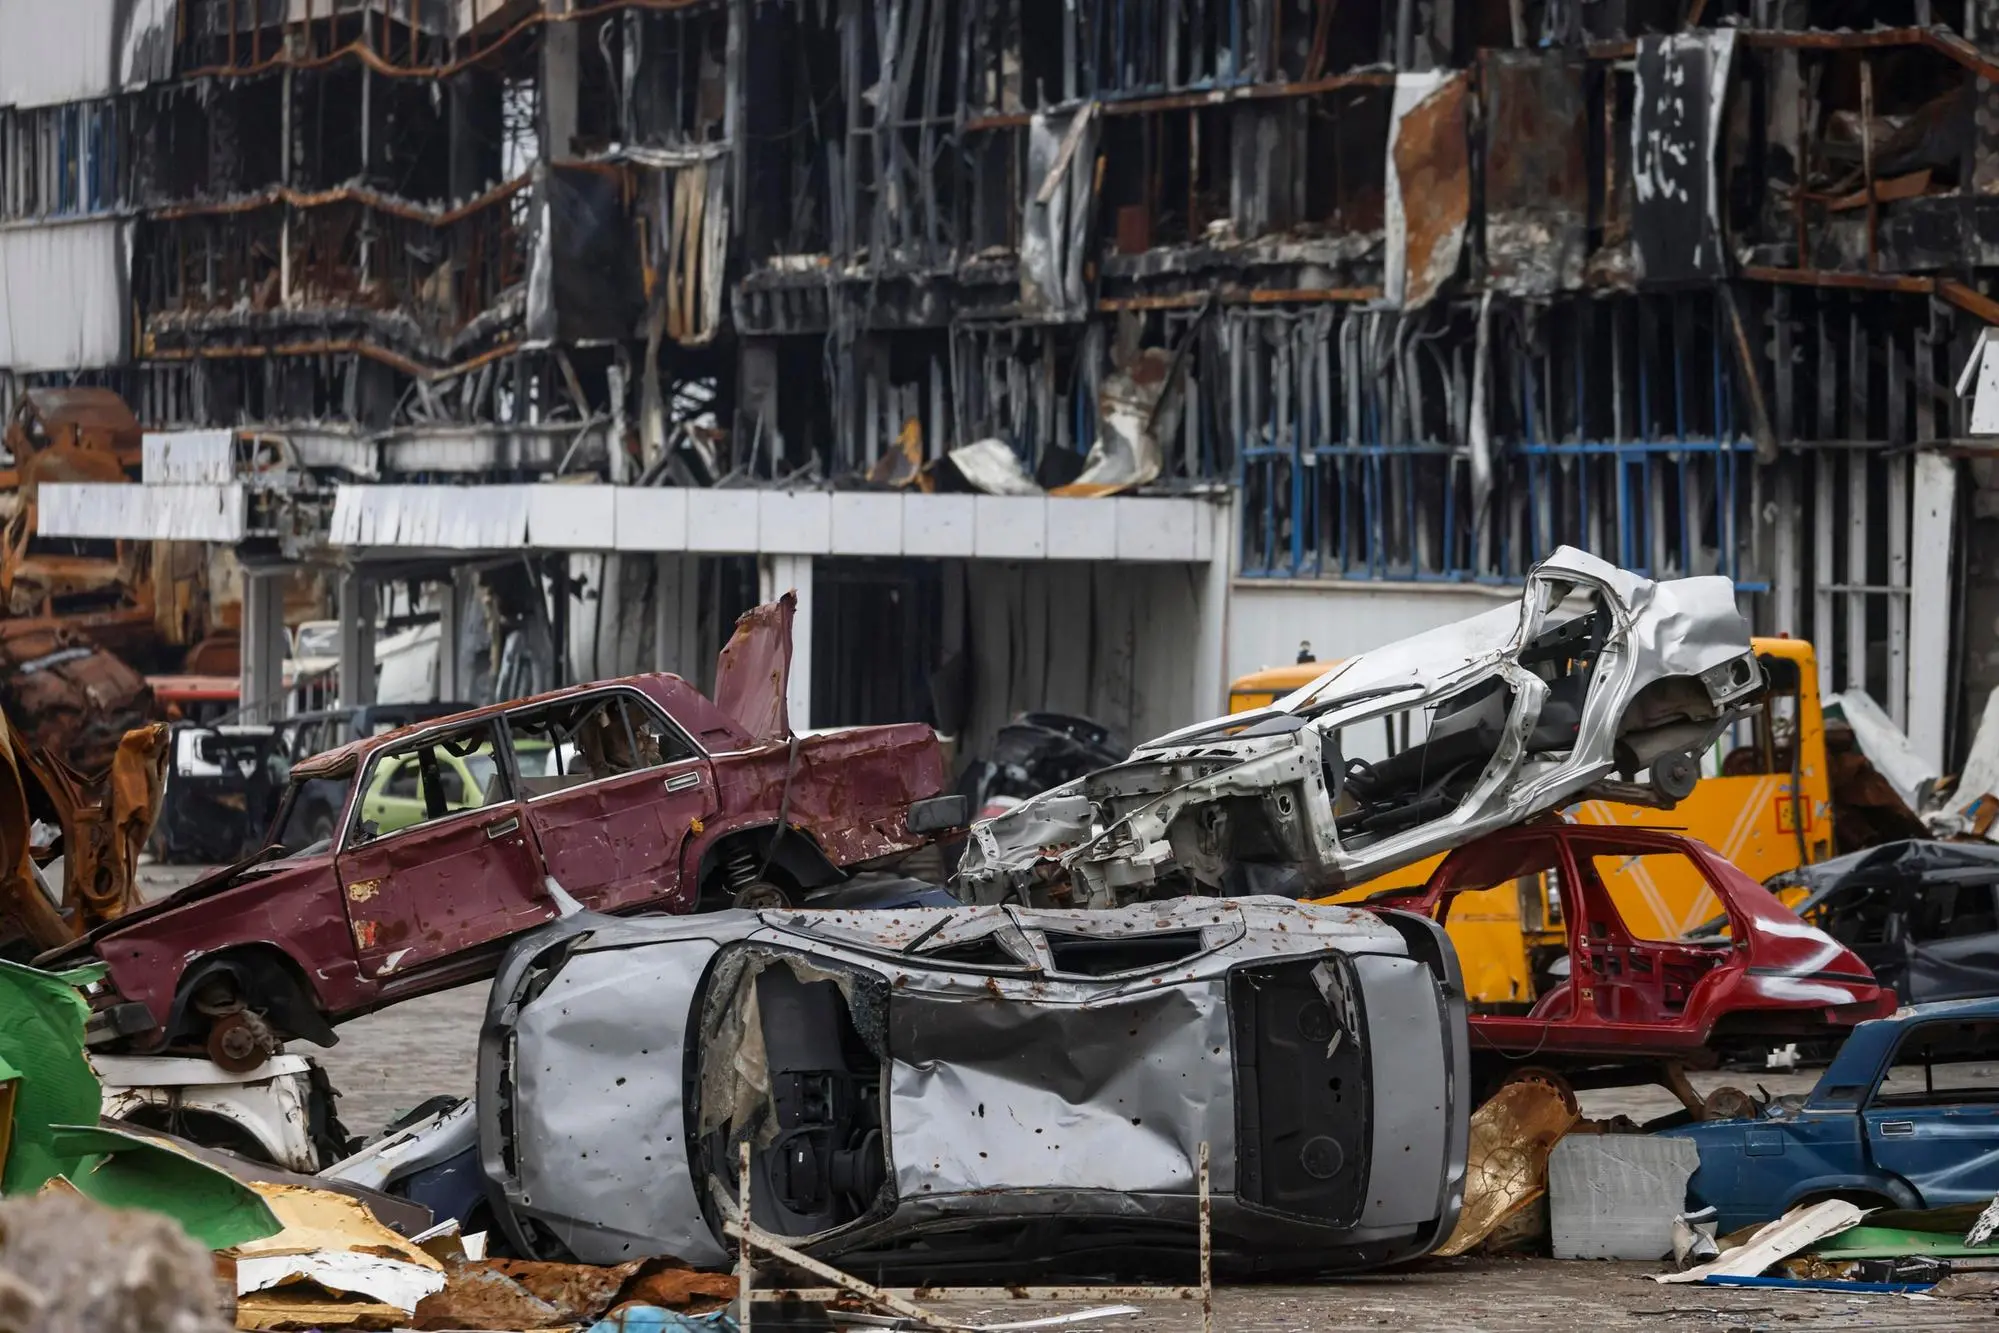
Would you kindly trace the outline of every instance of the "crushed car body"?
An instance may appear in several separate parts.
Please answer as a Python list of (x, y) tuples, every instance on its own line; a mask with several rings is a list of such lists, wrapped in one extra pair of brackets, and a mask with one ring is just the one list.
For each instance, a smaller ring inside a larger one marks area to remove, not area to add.
[(1730, 579), (1713, 576), (1654, 582), (1565, 546), (1533, 569), (1520, 602), (1347, 660), (1273, 705), (1184, 729), (1142, 745), (1125, 761), (1043, 794), (974, 827), (956, 882), (972, 901), (1091, 907), (1176, 894), (1278, 890), (1297, 896), (1357, 884), (1587, 796), (1667, 807), (1694, 789), (1700, 753), (1754, 702), (1764, 683)]
[(1772, 882), (1772, 888), (1803, 886), (1807, 895), (1794, 905), (1797, 913), (1855, 951), (1884, 986), (1892, 987), (1905, 1004), (1999, 996), (1999, 848), (1988, 843), (1903, 840), (1800, 868)]
[[(1663, 830), (1577, 825), (1548, 820), (1491, 834), (1450, 854), (1419, 891), (1391, 890), (1368, 898), (1368, 906), (1415, 912), (1448, 927), (1454, 914), (1476, 917), (1482, 895), (1554, 886), (1566, 941), (1563, 975), (1525, 1005), (1474, 1014), (1471, 1020), (1474, 1067), (1487, 1087), (1522, 1065), (1558, 1069), (1578, 1085), (1609, 1083), (1668, 1064), (1702, 1067), (1731, 1056), (1760, 1055), (1770, 1044), (1805, 1038), (1840, 1038), (1856, 1024), (1892, 1013), (1897, 1000), (1851, 951), (1789, 911), (1769, 892), (1703, 843)], [(1727, 934), (1707, 941), (1648, 939), (1633, 933), (1609, 885), (1621, 878), (1647, 887), (1675, 882), (1702, 885), (1722, 908)]]
[(228, 1068), (252, 1068), (291, 1036), (330, 1046), (335, 1023), (421, 993), (489, 976), (508, 938), (572, 910), (685, 912), (733, 899), (781, 902), (843, 879), (849, 871), (926, 846), (964, 802), (943, 796), (945, 769), (935, 732), (917, 724), (793, 738), (783, 723), (781, 672), (772, 685), (781, 703), (752, 705), (784, 731), (760, 736), (677, 676), (647, 675), (558, 691), (356, 741), (296, 764), (266, 847), (162, 900), (134, 909), (43, 963), (104, 962), (109, 976), (91, 987), (93, 1046), (149, 1053), (195, 1049)]
[(934, 1283), (1029, 1271), (1090, 1277), (1190, 1270), (1198, 1231), (1198, 1155), (1209, 1146), (1216, 1271), (1299, 1274), (1376, 1266), (1425, 1254), (1452, 1230), (1461, 1200), (1469, 1108), (1462, 982), (1445, 935), (1427, 919), (1264, 898), (1178, 900), (1104, 912), (991, 907), (850, 912), (736, 911), (680, 919), (571, 917), (517, 941), (497, 976), (481, 1038), (478, 1097), (482, 1156), (501, 1228), (522, 1254), (603, 1262), (666, 1254), (701, 1267), (728, 1261), (724, 1224), (736, 1214), (739, 1145), (750, 1143), (753, 1220), (814, 1257), (886, 1279)]

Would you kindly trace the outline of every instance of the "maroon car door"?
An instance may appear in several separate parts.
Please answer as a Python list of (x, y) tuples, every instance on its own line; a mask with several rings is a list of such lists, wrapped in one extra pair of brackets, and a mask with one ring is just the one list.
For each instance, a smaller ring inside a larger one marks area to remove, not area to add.
[[(441, 728), (372, 754), (361, 773), (354, 819), (343, 831), (336, 862), (360, 965), (364, 975), (385, 979), (495, 941), (554, 917), (557, 912), (510, 780), (500, 761), (498, 720), (488, 719), (468, 725)], [(382, 800), (376, 794), (403, 780), (413, 759), (418, 772), (412, 800)]]
[(690, 910), (698, 885), (681, 883), (680, 856), (686, 841), (718, 808), (710, 764), (683, 732), (636, 691), (615, 687), (508, 713), (507, 727), (521, 781), (527, 817), (550, 875), (568, 893), (591, 910), (612, 911), (644, 904), (668, 910)]

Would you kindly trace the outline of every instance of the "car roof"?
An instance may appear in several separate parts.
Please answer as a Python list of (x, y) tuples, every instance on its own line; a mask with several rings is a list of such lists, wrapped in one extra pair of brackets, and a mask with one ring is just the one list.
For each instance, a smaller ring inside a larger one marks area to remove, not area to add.
[[(376, 749), (399, 743), (424, 732), (495, 717), (522, 708), (545, 704), (616, 686), (641, 689), (648, 683), (683, 690), (705, 703), (709, 703), (679, 677), (666, 673), (651, 673), (586, 683), (436, 717), (424, 718), (381, 734), (359, 738), (298, 762), (290, 771), (295, 780), (343, 775), (351, 770)], [(736, 744), (744, 740), (739, 731), (727, 738)], [(712, 738), (721, 733), (712, 729), (696, 733)]]
[(1940, 1020), (1999, 1018), (1999, 996), (1928, 1002), (1904, 1007), (1877, 1022), (1903, 1024)]

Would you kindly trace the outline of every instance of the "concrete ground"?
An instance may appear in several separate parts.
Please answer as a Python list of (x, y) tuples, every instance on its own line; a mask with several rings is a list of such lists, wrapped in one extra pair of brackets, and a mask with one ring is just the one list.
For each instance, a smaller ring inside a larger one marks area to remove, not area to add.
[[(1227, 1287), (1217, 1290), (1213, 1326), (1217, 1333), (1318, 1333), (1327, 1330), (1423, 1330), (1435, 1333), (1652, 1333), (1662, 1330), (1738, 1333), (1801, 1330), (1904, 1330), (1991, 1329), (1999, 1318), (1993, 1300), (1957, 1301), (1767, 1289), (1728, 1289), (1656, 1284), (1650, 1277), (1660, 1266), (1645, 1264), (1466, 1259), (1434, 1261), (1409, 1271), (1352, 1278), (1312, 1287)], [(1140, 1314), (1077, 1325), (1078, 1333), (1200, 1333), (1202, 1322), (1198, 1304), (1145, 1303)], [(973, 1323), (998, 1323), (1072, 1311), (1085, 1307), (938, 1304), (934, 1307)]]

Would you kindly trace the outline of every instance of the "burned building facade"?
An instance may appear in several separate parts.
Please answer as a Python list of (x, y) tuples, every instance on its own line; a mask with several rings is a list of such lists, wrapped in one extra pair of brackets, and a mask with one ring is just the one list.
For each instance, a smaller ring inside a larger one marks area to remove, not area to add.
[[(1563, 542), (1656, 576), (1720, 572), (1737, 578), (1760, 630), (1813, 639), (1826, 689), (1864, 688), (1942, 765), (1999, 677), (1999, 653), (1952, 632), (1999, 616), (1999, 528), (1954, 382), (1981, 327), (1999, 320), (1999, 3), (1955, 0), (344, 0), (14, 0), (0, 26), (0, 360), (12, 389), (78, 381), (117, 387), (150, 429), (233, 432), (207, 483), (237, 488), (224, 538), (394, 578), (553, 552), (561, 675), (701, 659), (756, 582), (806, 582), (804, 686), (817, 724), (931, 714), (952, 730), (1051, 702), (1145, 732), (1213, 711), (1230, 676), (1312, 650), (1335, 658), (1489, 605)], [(886, 636), (913, 649), (900, 677), (867, 652)]]

